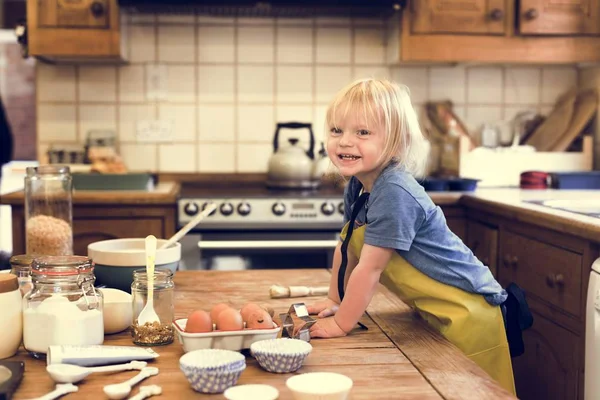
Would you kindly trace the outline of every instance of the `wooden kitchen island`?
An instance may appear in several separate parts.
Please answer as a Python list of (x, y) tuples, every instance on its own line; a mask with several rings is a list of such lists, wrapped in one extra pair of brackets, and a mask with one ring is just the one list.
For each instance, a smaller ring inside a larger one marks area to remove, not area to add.
[[(347, 337), (332, 339), (315, 339), (311, 341), (313, 348), (302, 368), (294, 374), (318, 371), (338, 372), (349, 376), (355, 382), (349, 399), (503, 399), (514, 398), (496, 383), (482, 370), (440, 335), (414, 316), (410, 309), (381, 284), (379, 289), (361, 322), (368, 326), (368, 331), (357, 329)], [(194, 309), (201, 308), (208, 310), (217, 303), (226, 301), (238, 307), (247, 302), (268, 303), (274, 308), (276, 316), (287, 311), (293, 302), (313, 303), (320, 298), (269, 299), (269, 288), (272, 284), (293, 285), (328, 285), (330, 275), (328, 270), (254, 270), (250, 271), (180, 271), (175, 274), (175, 318), (184, 318)], [(160, 368), (159, 374), (144, 381), (133, 389), (131, 395), (138, 393), (140, 385), (159, 384), (163, 390), (162, 398), (183, 399), (223, 399), (222, 394), (208, 395), (193, 391), (179, 368), (179, 359), (183, 354), (183, 349), (177, 341), (167, 346), (153, 348), (160, 354), (159, 358), (148, 364)], [(32, 359), (22, 347), (16, 356), (9, 359), (25, 361), (25, 375), (13, 399), (30, 399), (51, 391), (55, 385), (45, 370), (45, 361)], [(104, 385), (123, 381), (135, 375), (137, 370), (111, 374), (92, 374), (79, 384), (79, 391), (63, 397), (70, 399), (93, 399), (106, 398), (102, 390)], [(275, 386), (280, 392), (279, 400), (291, 399), (292, 395), (284, 383), (292, 374), (275, 374), (264, 371), (253, 358), (247, 354), (247, 366), (237, 384), (263, 383)], [(121, 333), (105, 336), (105, 345), (132, 345), (129, 330)]]

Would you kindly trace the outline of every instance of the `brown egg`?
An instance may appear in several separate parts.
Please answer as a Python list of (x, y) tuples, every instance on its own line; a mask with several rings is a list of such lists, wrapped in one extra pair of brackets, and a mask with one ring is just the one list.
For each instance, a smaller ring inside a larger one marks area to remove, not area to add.
[(249, 329), (273, 329), (273, 322), (271, 316), (266, 310), (262, 309), (261, 310), (250, 313), (246, 322), (246, 327)]
[(186, 325), (185, 331), (191, 333), (210, 332), (213, 330), (213, 326), (211, 318), (209, 313), (203, 310), (196, 310), (189, 314)]
[(270, 305), (266, 304), (261, 304), (261, 307), (268, 312), (272, 319), (274, 316), (274, 310)]
[(226, 331), (234, 331), (243, 329), (243, 321), (240, 312), (232, 308), (226, 308), (218, 314), (216, 321), (215, 320), (217, 330)]
[(262, 310), (261, 306), (257, 304), (253, 303), (247, 303), (242, 307), (240, 311), (243, 321), (246, 322), (248, 321), (248, 317), (251, 313)]
[(216, 305), (211, 309), (210, 314), (211, 319), (215, 324), (219, 314), (224, 310), (228, 308), (231, 308), (229, 304), (225, 303), (220, 303)]

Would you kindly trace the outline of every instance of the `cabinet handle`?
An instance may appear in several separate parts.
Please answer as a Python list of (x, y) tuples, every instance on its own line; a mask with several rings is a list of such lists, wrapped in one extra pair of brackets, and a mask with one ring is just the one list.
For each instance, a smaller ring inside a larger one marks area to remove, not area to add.
[(508, 268), (511, 262), (511, 256), (508, 254), (506, 254), (503, 259), (503, 265)]
[(527, 20), (531, 20), (536, 19), (539, 15), (538, 11), (536, 9), (532, 8), (530, 9), (528, 9), (524, 14), (524, 15)]
[(546, 278), (546, 282), (549, 287), (553, 288), (557, 285), (561, 289), (564, 285), (564, 275), (562, 274), (549, 274)]
[(518, 258), (517, 256), (513, 256), (511, 260), (511, 264), (514, 268), (515, 267), (518, 265)]
[(494, 21), (501, 21), (504, 17), (504, 12), (500, 9), (496, 9), (498, 8), (494, 9), (490, 12), (490, 19)]
[(90, 5), (90, 10), (93, 16), (97, 18), (102, 16), (104, 14), (105, 10), (104, 6), (101, 2), (95, 1)]

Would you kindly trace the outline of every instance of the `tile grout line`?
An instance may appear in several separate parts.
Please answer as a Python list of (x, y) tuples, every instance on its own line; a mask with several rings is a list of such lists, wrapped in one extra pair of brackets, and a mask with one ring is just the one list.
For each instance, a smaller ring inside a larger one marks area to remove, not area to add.
[(194, 46), (194, 57), (195, 61), (194, 70), (194, 96), (195, 100), (194, 105), (194, 116), (195, 130), (194, 135), (195, 139), (194, 154), (195, 157), (194, 162), (194, 171), (202, 173), (200, 155), (200, 118), (199, 105), (200, 107), (199, 98), (199, 61), (200, 57), (199, 50), (199, 40), (200, 28), (199, 15), (194, 12), (194, 36), (193, 40)]
[(234, 56), (233, 65), (234, 69), (233, 74), (233, 115), (235, 123), (234, 126), (234, 153), (233, 162), (234, 160), (233, 172), (239, 173), (239, 133), (240, 126), (239, 117), (240, 113), (239, 108), (239, 96), (238, 92), (239, 88), (239, 81), (238, 77), (239, 73), (239, 64), (238, 66), (239, 58), (239, 33), (238, 18), (237, 15), (234, 19), (233, 43), (234, 49), (233, 58)]
[[(159, 38), (160, 32), (158, 20), (158, 17), (155, 13), (153, 16), (154, 40), (154, 60), (153, 62), (154, 66), (158, 66), (160, 64), (159, 60), (160, 56), (159, 45)], [(154, 167), (157, 172), (161, 172), (160, 163), (160, 152), (159, 143), (154, 143), (155, 163)], [(159, 116), (159, 102), (157, 99), (153, 99), (153, 104), (154, 120), (158, 120)], [(145, 80), (147, 80), (147, 71), (144, 72), (146, 76)]]

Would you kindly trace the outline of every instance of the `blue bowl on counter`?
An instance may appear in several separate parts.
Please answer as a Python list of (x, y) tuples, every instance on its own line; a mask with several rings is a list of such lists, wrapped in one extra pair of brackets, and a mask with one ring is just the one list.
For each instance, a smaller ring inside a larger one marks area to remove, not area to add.
[(421, 182), (421, 184), (427, 192), (433, 192), (448, 191), (448, 179), (440, 178), (426, 178)]
[[(131, 285), (133, 281), (133, 271), (145, 268), (146, 264), (145, 249), (145, 238), (127, 238), (125, 239), (115, 239), (95, 242), (88, 245), (88, 257), (94, 261), (95, 265), (94, 271), (96, 279), (96, 285), (100, 285), (125, 291), (131, 294)], [(176, 243), (165, 249), (158, 249), (167, 239), (158, 239), (155, 262), (155, 268), (169, 269), (174, 275), (178, 267), (181, 256), (181, 243)]]
[(477, 188), (477, 184), (479, 180), (475, 179), (463, 178), (453, 178), (448, 180), (448, 191), (459, 191), (468, 192), (473, 191)]

